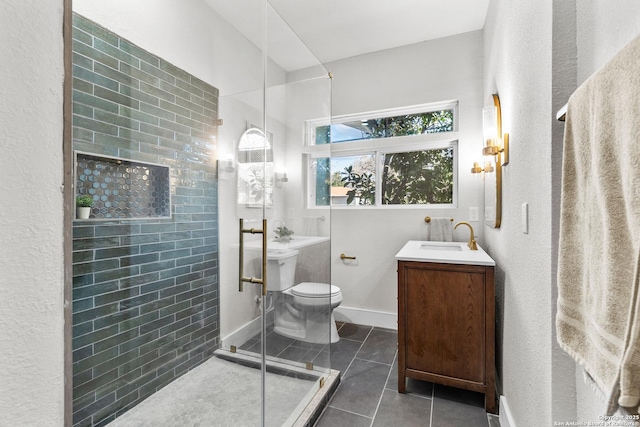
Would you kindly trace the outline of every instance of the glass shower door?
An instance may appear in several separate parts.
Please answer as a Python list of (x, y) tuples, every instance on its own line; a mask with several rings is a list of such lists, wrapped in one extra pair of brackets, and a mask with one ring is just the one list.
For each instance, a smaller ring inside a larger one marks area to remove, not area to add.
[[(288, 248), (299, 252), (294, 282), (329, 282), (329, 211), (308, 210), (304, 197), (307, 166), (301, 138), (307, 120), (330, 117), (330, 78), (317, 60), (309, 62), (310, 71), (301, 73), (270, 56), (283, 32), (300, 47), (301, 42), (266, 0), (247, 0), (240, 3), (217, 0), (155, 2), (152, 14), (147, 2), (127, 0), (74, 0), (74, 93), (73, 146), (76, 156), (76, 194), (89, 194), (94, 202), (91, 218), (74, 220), (73, 359), (74, 415), (75, 425), (136, 425), (156, 419), (182, 424), (187, 417), (204, 425), (293, 425), (327, 374), (329, 365), (329, 305), (303, 310), (291, 293), (263, 288), (270, 253), (283, 250), (284, 242), (275, 242), (274, 228), (286, 227), (295, 233)], [(298, 327), (294, 338), (277, 331), (278, 305)], [(312, 323), (320, 333), (302, 333)]]
[[(283, 289), (269, 270), (278, 267), (289, 254), (296, 253), (294, 285), (304, 282), (323, 283), (328, 289), (330, 281), (329, 209), (320, 211), (308, 209), (305, 198), (306, 160), (301, 139), (308, 120), (330, 117), (331, 85), (329, 74), (309, 52), (311, 70), (301, 77), (291, 76), (269, 56), (274, 44), (282, 42), (283, 35), (303, 47), (302, 43), (269, 3), (264, 3), (263, 37), (258, 39), (263, 51), (263, 64), (255, 63), (252, 69), (264, 71), (261, 88), (222, 96), (220, 100), (220, 116), (224, 122), (218, 133), (220, 206), (221, 238), (221, 349), (217, 354), (260, 372), (260, 390), (246, 389), (253, 402), (256, 391), (261, 394), (261, 425), (274, 426), (294, 425), (329, 375), (330, 308), (328, 295), (324, 304), (313, 307), (302, 307), (291, 289)], [(246, 80), (248, 88), (253, 82)]]

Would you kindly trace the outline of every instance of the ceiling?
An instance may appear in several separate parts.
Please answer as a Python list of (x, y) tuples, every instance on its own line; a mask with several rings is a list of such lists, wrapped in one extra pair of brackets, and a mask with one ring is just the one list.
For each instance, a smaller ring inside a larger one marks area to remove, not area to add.
[[(268, 51), (271, 58), (288, 72), (321, 63), (326, 63), (363, 54), (482, 29), (490, 0), (273, 0), (269, 0), (270, 6), (267, 11), (268, 33)], [(216, 12), (258, 46), (262, 37), (261, 12), (258, 0), (205, 0)]]

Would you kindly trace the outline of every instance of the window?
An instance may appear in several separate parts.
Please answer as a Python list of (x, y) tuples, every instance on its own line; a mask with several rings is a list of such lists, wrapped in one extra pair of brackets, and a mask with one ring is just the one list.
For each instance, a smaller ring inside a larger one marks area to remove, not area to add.
[(361, 206), (454, 205), (456, 201), (456, 159), (457, 141), (451, 138), (456, 130), (456, 102), (442, 105), (419, 106), (408, 109), (374, 113), (338, 118), (331, 124), (311, 121), (308, 125), (309, 143), (305, 152), (308, 158), (308, 177), (309, 207), (334, 206)]
[(273, 191), (274, 169), (272, 145), (273, 145), (273, 136), (269, 131), (266, 138), (262, 130), (251, 124), (248, 129), (242, 134), (238, 146), (238, 181), (237, 202), (242, 205), (259, 206), (263, 203), (267, 206), (273, 206)]

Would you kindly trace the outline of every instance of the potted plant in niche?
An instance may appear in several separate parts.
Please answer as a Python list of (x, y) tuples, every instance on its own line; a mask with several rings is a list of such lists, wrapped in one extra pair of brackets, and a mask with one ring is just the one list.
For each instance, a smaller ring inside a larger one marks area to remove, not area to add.
[(86, 195), (80, 195), (76, 197), (76, 219), (88, 219), (94, 202), (93, 197), (85, 194)]

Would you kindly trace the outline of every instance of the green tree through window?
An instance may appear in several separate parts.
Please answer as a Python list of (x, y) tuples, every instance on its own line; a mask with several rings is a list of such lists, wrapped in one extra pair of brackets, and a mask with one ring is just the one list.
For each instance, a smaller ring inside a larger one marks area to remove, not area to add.
[[(327, 206), (330, 202), (333, 188), (335, 193), (347, 194), (347, 205), (376, 205), (449, 204), (454, 203), (454, 187), (455, 143), (437, 144), (402, 138), (406, 136), (450, 132), (454, 131), (454, 108), (408, 114), (399, 114), (388, 117), (344, 121), (315, 127), (315, 145), (336, 144), (332, 150), (332, 158), (316, 158), (311, 165), (315, 168), (315, 206)], [(378, 144), (375, 149), (367, 148), (366, 140), (380, 139), (391, 138), (384, 149)], [(382, 165), (377, 177), (376, 164)], [(338, 187), (345, 188), (344, 192), (335, 191)], [(416, 149), (406, 149), (415, 143)], [(397, 151), (392, 148), (401, 143)]]
[(438, 204), (442, 203), (449, 204), (453, 202), (453, 148), (418, 151), (384, 154), (383, 174), (381, 182), (382, 188), (382, 203), (391, 205), (396, 204)]

